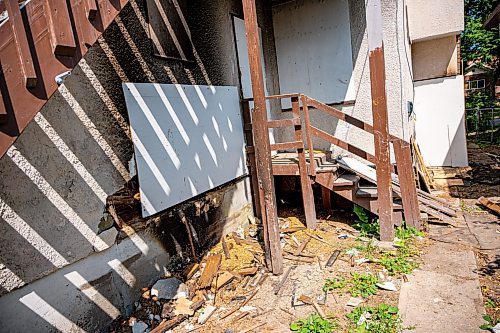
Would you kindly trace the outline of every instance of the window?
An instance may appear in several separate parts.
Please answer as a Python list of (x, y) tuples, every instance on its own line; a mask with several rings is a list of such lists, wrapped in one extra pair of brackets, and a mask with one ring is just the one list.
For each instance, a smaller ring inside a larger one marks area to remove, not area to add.
[(466, 90), (473, 90), (484, 89), (485, 87), (485, 80), (483, 79), (479, 79), (481, 80), (472, 80), (467, 82), (466, 85)]

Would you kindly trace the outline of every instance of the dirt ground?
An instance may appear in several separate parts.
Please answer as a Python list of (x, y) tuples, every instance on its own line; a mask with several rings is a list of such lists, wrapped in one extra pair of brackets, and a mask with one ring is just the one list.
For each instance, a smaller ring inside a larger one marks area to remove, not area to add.
[[(303, 295), (308, 296), (317, 303), (324, 315), (339, 326), (337, 332), (347, 331), (349, 325), (346, 315), (355, 308), (347, 305), (352, 295), (345, 289), (325, 293), (323, 289), (326, 279), (343, 278), (348, 279), (355, 273), (364, 274), (368, 273), (388, 281), (392, 281), (398, 290), (406, 279), (400, 274), (392, 276), (378, 263), (355, 261), (365, 258), (363, 252), (351, 256), (345, 253), (352, 248), (367, 246), (369, 239), (360, 236), (350, 225), (354, 219), (350, 213), (339, 213), (333, 217), (329, 215), (318, 216), (319, 225), (316, 231), (305, 230), (303, 217), (297, 209), (281, 209), (280, 214), (283, 247), (285, 256), (294, 253), (301, 244), (309, 238), (307, 245), (299, 258), (307, 262), (284, 259), (285, 272), (290, 269), (289, 275), (279, 290), (276, 289), (285, 275), (274, 276), (264, 269), (264, 260), (262, 247), (247, 234), (243, 242), (238, 236), (230, 235), (225, 238), (230, 254), (229, 258), (225, 258), (222, 243), (217, 244), (209, 251), (211, 255), (222, 254), (222, 261), (219, 267), (219, 273), (231, 272), (235, 277), (231, 282), (217, 290), (214, 286), (203, 293), (204, 297), (218, 309), (204, 325), (198, 325), (196, 315), (187, 319), (172, 329), (172, 332), (290, 332), (290, 322), (305, 318), (318, 310), (312, 305), (305, 304), (296, 299)], [(129, 317), (116, 321), (111, 330), (115, 332), (132, 332), (130, 324), (137, 320), (147, 323), (150, 328), (156, 327), (160, 321), (153, 317), (160, 315), (164, 307), (176, 308), (175, 302), (156, 299), (150, 297), (148, 288), (144, 288), (145, 293), (141, 299), (139, 309)], [(376, 306), (383, 303), (394, 306), (398, 305), (399, 292), (379, 289), (375, 295), (364, 298), (362, 306)], [(238, 272), (249, 267), (258, 267), (257, 273), (247, 277), (239, 276)], [(196, 300), (200, 291), (196, 292), (196, 273), (187, 283)], [(415, 260), (428, 241), (415, 239)], [(339, 257), (331, 267), (325, 267), (326, 262), (335, 250), (341, 251)], [(183, 279), (183, 272), (173, 272), (173, 275)], [(171, 320), (167, 315), (163, 320)], [(256, 233), (250, 229), (250, 234)]]

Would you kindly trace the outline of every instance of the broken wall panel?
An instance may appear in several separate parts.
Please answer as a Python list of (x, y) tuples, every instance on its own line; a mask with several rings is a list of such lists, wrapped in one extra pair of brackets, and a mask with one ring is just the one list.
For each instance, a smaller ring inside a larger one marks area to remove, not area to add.
[[(351, 78), (353, 69), (348, 0), (333, 0), (315, 1), (298, 1), (290, 2), (273, 7), (273, 19), (278, 66), (280, 87), (280, 93), (303, 93), (325, 103), (336, 103), (355, 99), (355, 93)], [(291, 108), (290, 100), (282, 100), (282, 108)]]
[(246, 174), (247, 170), (244, 149), (244, 140), (238, 91), (236, 87), (137, 83), (124, 83), (123, 88), (131, 125), (132, 137), (134, 144), (140, 187), (143, 218), (149, 216)]

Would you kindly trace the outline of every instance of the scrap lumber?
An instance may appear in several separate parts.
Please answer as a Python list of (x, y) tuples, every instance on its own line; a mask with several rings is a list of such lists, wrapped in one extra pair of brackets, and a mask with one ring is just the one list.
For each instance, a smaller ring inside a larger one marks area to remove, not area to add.
[(299, 256), (304, 250), (307, 245), (311, 239), (311, 237), (308, 237), (307, 239), (303, 241), (303, 242), (300, 246), (293, 254), (295, 256)]
[(188, 266), (187, 266), (183, 273), (187, 280), (188, 280), (197, 272), (199, 268), (199, 264), (197, 263), (192, 263)]
[(340, 252), (339, 250), (335, 250), (332, 254), (328, 260), (326, 264), (326, 267), (331, 267), (335, 262), (340, 254)]
[(257, 273), (258, 268), (254, 266), (255, 267), (249, 267), (243, 268), (237, 271), (239, 275), (246, 276), (253, 275)]
[(223, 235), (222, 240), (222, 247), (224, 252), (225, 258), (225, 259), (229, 259), (230, 257), (229, 249), (227, 244), (225, 240), (225, 238)]
[(315, 261), (314, 258), (304, 257), (300, 257), (292, 255), (290, 255), (286, 254), (288, 255), (283, 255), (283, 258), (289, 260), (295, 261), (297, 262), (312, 263)]
[(198, 281), (198, 286), (200, 289), (204, 289), (210, 287), (215, 276), (216, 276), (217, 272), (222, 260), (222, 255), (219, 254), (217, 255), (208, 256), (205, 268), (199, 280)]
[(279, 283), (276, 286), (273, 291), (274, 291), (275, 296), (276, 294), (277, 296), (282, 287), (285, 283), (292, 269), (293, 269), (297, 266), (291, 266), (289, 267), (288, 267)]
[(301, 295), (298, 299), (300, 301), (304, 303), (309, 305), (313, 305), (317, 312), (322, 318), (326, 318), (326, 316), (325, 314), (316, 302), (310, 297), (305, 295)]
[(260, 327), (266, 324), (264, 323), (266, 322), (261, 322), (241, 331), (239, 332), (242, 333), (247, 333)]
[(500, 205), (497, 203), (488, 198), (481, 196), (477, 201), (479, 204), (493, 211), (497, 214), (500, 214)]
[(259, 290), (259, 288), (256, 288), (247, 298), (240, 306), (236, 307), (222, 315), (221, 315), (219, 319), (222, 320), (226, 318), (234, 313), (242, 307), (243, 307), (256, 295)]
[(230, 282), (235, 278), (235, 276), (229, 272), (225, 272), (219, 275), (218, 276), (216, 280), (216, 288), (217, 290), (226, 285)]

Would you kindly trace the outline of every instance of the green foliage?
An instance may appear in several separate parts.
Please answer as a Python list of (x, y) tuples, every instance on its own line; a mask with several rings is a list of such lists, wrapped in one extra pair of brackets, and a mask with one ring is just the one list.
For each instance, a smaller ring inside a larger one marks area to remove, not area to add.
[(496, 324), (500, 322), (500, 320), (492, 318), (491, 316), (486, 314), (487, 315), (483, 315), (483, 319), (487, 322), (480, 326), (480, 329), (485, 330), (489, 330), (493, 328)]
[(414, 269), (418, 267), (418, 263), (411, 259), (409, 253), (405, 253), (410, 249), (403, 247), (398, 252), (394, 253), (385, 253), (381, 256), (380, 260), (380, 264), (386, 268), (391, 275), (398, 273), (407, 274), (411, 273)]
[(324, 285), (323, 287), (323, 291), (327, 292), (331, 291), (335, 289), (342, 289), (346, 287), (347, 283), (346, 279), (342, 277), (339, 278), (329, 279), (326, 280)]
[(417, 236), (424, 237), (424, 233), (416, 228), (412, 226), (407, 226), (405, 227), (401, 226), (396, 228), (395, 236), (401, 239), (405, 240), (414, 237), (412, 236)]
[[(350, 322), (349, 329), (349, 333), (399, 333), (406, 329), (412, 329), (403, 327), (398, 308), (396, 307), (385, 304), (381, 304), (376, 307), (357, 307), (350, 313), (346, 315)], [(366, 320), (359, 320), (363, 316)]]
[(497, 305), (495, 301), (489, 298), (487, 298), (485, 302), (485, 306), (486, 308), (490, 308), (494, 309), (497, 308)]
[(374, 257), (373, 256), (378, 249), (376, 245), (375, 247), (373, 240), (371, 238), (368, 243), (366, 245), (360, 244), (355, 247), (355, 248), (369, 258), (369, 259)]
[(337, 326), (336, 324), (328, 320), (322, 318), (317, 314), (312, 314), (306, 318), (295, 321), (290, 324), (290, 330), (294, 332), (303, 333), (328, 333), (332, 332)]
[(376, 237), (379, 235), (380, 225), (378, 219), (374, 221), (370, 221), (369, 216), (365, 209), (358, 205), (354, 205), (353, 213), (358, 217), (352, 227), (360, 231), (360, 235), (365, 237), (368, 236), (372, 236)]
[[(493, 8), (495, 1), (487, 0), (464, 0), (465, 18), (465, 25), (464, 30), (461, 36), (461, 55), (465, 64), (473, 62), (476, 63), (477, 67), (486, 71), (491, 78), (490, 82), (496, 82), (500, 74), (499, 64), (500, 45), (500, 41), (498, 29), (493, 29), (489, 32), (483, 28), (483, 24)], [(474, 108), (491, 107), (495, 106), (494, 86), (491, 86), (482, 91), (476, 91), (470, 92), (466, 99), (466, 109)], [(469, 122), (474, 122), (474, 119), (468, 119)], [(468, 117), (475, 118), (472, 114)]]
[(350, 286), (349, 291), (353, 297), (361, 296), (364, 298), (368, 297), (377, 293), (378, 289), (376, 285), (379, 281), (378, 277), (370, 274), (363, 274), (353, 273), (350, 282)]

